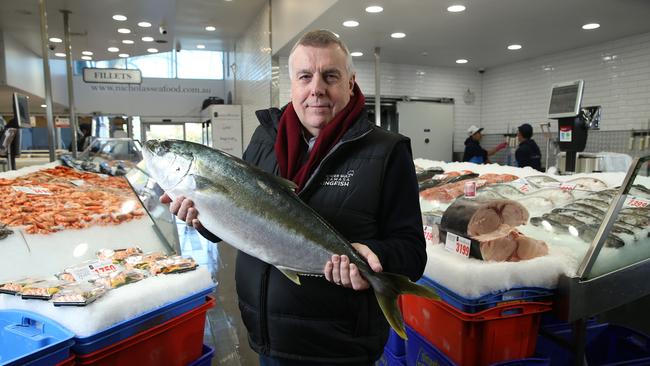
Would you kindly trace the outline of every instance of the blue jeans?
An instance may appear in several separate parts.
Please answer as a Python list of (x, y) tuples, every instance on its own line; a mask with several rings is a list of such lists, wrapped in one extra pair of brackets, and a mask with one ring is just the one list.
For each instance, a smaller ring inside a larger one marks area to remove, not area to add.
[[(263, 355), (259, 355), (260, 366), (316, 366), (321, 365), (323, 366), (327, 364), (320, 364), (312, 362), (306, 361), (302, 361), (272, 357)], [(355, 363), (353, 364), (345, 364), (340, 366), (369, 366), (373, 363)]]

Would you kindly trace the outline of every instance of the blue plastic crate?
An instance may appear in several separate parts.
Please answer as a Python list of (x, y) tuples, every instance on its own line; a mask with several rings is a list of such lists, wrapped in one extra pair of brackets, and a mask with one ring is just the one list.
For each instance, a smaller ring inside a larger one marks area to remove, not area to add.
[(185, 313), (205, 303), (205, 297), (213, 292), (214, 287), (212, 287), (193, 294), (174, 302), (149, 311), (135, 318), (118, 323), (105, 330), (90, 336), (81, 338), (74, 338), (75, 343), (72, 348), (75, 353), (79, 355), (86, 355), (92, 353), (158, 325)]
[[(588, 364), (613, 366), (620, 365), (650, 365), (650, 337), (641, 333), (625, 327), (606, 324), (593, 324), (587, 326), (586, 353)], [(538, 338), (537, 353), (550, 358), (553, 364), (572, 364), (574, 357), (573, 350), (566, 348), (541, 333)], [(551, 330), (553, 334), (567, 341), (572, 340), (572, 328), (568, 326), (558, 326)]]
[(442, 300), (465, 313), (475, 313), (507, 303), (512, 302), (541, 302), (551, 300), (554, 295), (554, 291), (549, 289), (530, 287), (526, 287), (516, 288), (482, 296), (474, 299), (468, 299), (439, 284), (433, 280), (423, 276), (418, 283), (432, 288), (436, 290)]
[(211, 366), (212, 359), (214, 355), (214, 349), (204, 344), (203, 346), (202, 353), (201, 357), (193, 362), (187, 365), (188, 366)]
[(408, 339), (406, 343), (406, 365), (411, 366), (429, 365), (448, 366), (455, 366), (455, 364), (446, 356), (415, 331), (410, 328), (411, 327), (406, 326), (406, 331)]
[(375, 366), (406, 366), (406, 355), (398, 356), (395, 355), (387, 349), (385, 349), (383, 354), (380, 359), (375, 362)]
[(67, 359), (70, 354), (70, 348), (73, 343), (72, 339), (74, 334), (53, 321), (40, 315), (26, 311), (10, 310), (0, 310), (0, 365), (5, 366), (23, 365), (36, 366), (45, 366), (57, 364)]
[(385, 348), (387, 350), (393, 355), (398, 356), (403, 356), (406, 352), (405, 345), (405, 341), (390, 327), (389, 336)]

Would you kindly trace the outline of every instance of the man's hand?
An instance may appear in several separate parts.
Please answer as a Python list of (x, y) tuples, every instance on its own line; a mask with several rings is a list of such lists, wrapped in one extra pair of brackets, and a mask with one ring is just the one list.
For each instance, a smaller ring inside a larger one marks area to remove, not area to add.
[(186, 222), (186, 224), (192, 226), (197, 229), (203, 228), (200, 222), (197, 218), (198, 216), (198, 210), (192, 206), (194, 206), (193, 201), (183, 196), (179, 196), (174, 202), (166, 192), (160, 198), (160, 203), (167, 204), (171, 203), (169, 208), (171, 213), (176, 216), (181, 220)]
[[(350, 262), (349, 258), (345, 255), (333, 255), (330, 261), (327, 262), (324, 269), (324, 274), (327, 280), (341, 286), (348, 288), (352, 288), (355, 290), (364, 290), (370, 287), (368, 282), (361, 274), (357, 266)], [(382, 266), (378, 258), (367, 245), (357, 243), (351, 244), (363, 258), (365, 258), (372, 270), (378, 272), (382, 272)]]

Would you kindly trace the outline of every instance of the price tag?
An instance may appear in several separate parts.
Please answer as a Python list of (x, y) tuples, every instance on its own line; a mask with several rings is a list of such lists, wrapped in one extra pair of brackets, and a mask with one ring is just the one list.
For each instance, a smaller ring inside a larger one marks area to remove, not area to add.
[(626, 198), (624, 205), (624, 207), (639, 208), (643, 208), (648, 207), (649, 204), (650, 206), (650, 201), (644, 199), (631, 196)]
[(427, 244), (434, 244), (433, 241), (433, 228), (432, 226), (424, 225), (423, 227), (425, 240)]
[(570, 126), (560, 126), (559, 137), (559, 141), (562, 142), (571, 142), (572, 140), (572, 127)]
[(12, 187), (15, 191), (22, 192), (27, 194), (44, 195), (52, 195), (51, 191), (46, 188), (42, 187), (34, 186), (29, 187), (21, 186), (12, 186)]
[(118, 269), (116, 265), (109, 261), (105, 261), (101, 262), (97, 262), (89, 265), (90, 268), (96, 273), (101, 275), (102, 274), (109, 274), (117, 271)]
[(575, 189), (576, 185), (574, 184), (562, 183), (559, 188), (562, 190), (566, 191), (570, 191)]
[(71, 183), (76, 186), (81, 186), (85, 184), (85, 181), (81, 179), (77, 179), (75, 180), (70, 180), (70, 184)]
[(446, 237), (445, 248), (447, 251), (453, 252), (464, 257), (469, 257), (471, 244), (471, 240), (448, 232)]
[(97, 274), (90, 268), (90, 265), (86, 266), (82, 266), (66, 270), (66, 272), (70, 273), (74, 278), (77, 282), (82, 282), (97, 278)]
[(532, 188), (528, 182), (524, 178), (520, 178), (516, 180), (511, 182), (511, 185), (518, 189), (520, 192), (525, 193), (529, 193), (532, 189)]

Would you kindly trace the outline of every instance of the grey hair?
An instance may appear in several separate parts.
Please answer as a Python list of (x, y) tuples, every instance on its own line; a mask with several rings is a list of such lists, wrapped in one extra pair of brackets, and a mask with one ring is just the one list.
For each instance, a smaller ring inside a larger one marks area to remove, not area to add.
[(294, 52), (298, 46), (306, 46), (322, 48), (333, 44), (337, 45), (342, 49), (346, 56), (346, 70), (351, 77), (354, 72), (354, 65), (348, 48), (345, 44), (336, 34), (328, 30), (320, 29), (318, 30), (314, 30), (304, 34), (294, 45), (291, 50), (288, 61), (288, 67), (290, 79), (293, 79), (292, 68), (292, 59)]

